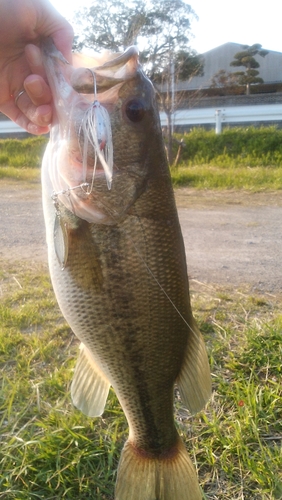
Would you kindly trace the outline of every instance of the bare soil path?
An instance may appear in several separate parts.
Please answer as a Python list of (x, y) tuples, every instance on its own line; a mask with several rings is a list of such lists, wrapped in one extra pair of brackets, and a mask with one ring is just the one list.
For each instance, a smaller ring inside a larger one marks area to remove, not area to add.
[[(207, 284), (219, 284), (232, 286), (247, 285), (259, 292), (274, 293), (282, 292), (282, 192), (265, 193), (197, 191), (189, 188), (176, 190), (176, 197), (186, 250), (189, 278)], [(47, 263), (47, 256), (44, 225), (41, 203), (41, 190), (39, 184), (28, 184), (1, 180), (0, 185), (0, 259), (24, 260)]]

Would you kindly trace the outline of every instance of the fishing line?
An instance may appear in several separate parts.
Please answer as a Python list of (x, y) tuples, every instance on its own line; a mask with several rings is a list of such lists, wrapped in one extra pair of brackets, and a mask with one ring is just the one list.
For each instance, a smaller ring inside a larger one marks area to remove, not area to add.
[[(111, 189), (113, 174), (113, 146), (110, 117), (107, 110), (100, 103), (97, 98), (97, 88), (95, 72), (89, 68), (93, 78), (94, 99), (92, 104), (88, 107), (83, 116), (78, 129), (78, 142), (82, 159), (82, 182), (77, 185), (57, 192), (53, 192), (52, 199), (55, 206), (56, 214), (54, 233), (54, 238), (60, 229), (63, 242), (67, 240), (66, 232), (61, 219), (58, 196), (63, 195), (68, 196), (69, 200), (72, 206), (71, 192), (80, 189), (88, 196), (93, 192), (93, 188), (98, 158), (103, 168), (106, 179), (108, 189)], [(135, 251), (146, 270), (156, 284), (175, 310), (181, 319), (194, 335), (197, 335), (174, 303), (149, 266), (131, 237), (127, 230), (123, 229), (124, 233), (132, 245)], [(87, 159), (89, 146), (94, 150), (94, 161), (91, 182), (87, 182)], [(67, 259), (67, 250), (64, 248), (56, 251), (62, 269), (64, 269)], [(118, 223), (118, 218), (109, 207), (102, 203), (108, 214), (114, 221)], [(81, 147), (79, 138), (83, 136), (83, 147)], [(79, 217), (73, 208), (73, 213)], [(67, 246), (64, 242), (63, 248)]]
[[(193, 329), (188, 323), (170, 297), (153, 272), (140, 252), (134, 241), (130, 235), (128, 231), (122, 228), (122, 230), (132, 245), (135, 251), (148, 273), (158, 286), (159, 288), (171, 304), (179, 316), (186, 325), (195, 336), (197, 336), (196, 332)], [(77, 186), (60, 191), (62, 192), (53, 193), (52, 197), (54, 205), (56, 206), (58, 195), (63, 194), (69, 195), (70, 191), (89, 186), (89, 183), (83, 183)], [(100, 200), (101, 205), (102, 205), (107, 213), (112, 219), (115, 223), (119, 222), (117, 215), (113, 214), (113, 209), (111, 209)]]
[[(198, 337), (197, 333), (193, 329), (186, 320), (166, 291), (159, 281), (142, 255), (129, 233), (126, 229), (122, 228), (122, 230), (132, 245), (135, 251), (148, 273), (171, 304), (179, 316), (192, 333), (197, 337)], [(109, 208), (104, 204), (102, 204), (106, 210), (108, 214), (113, 220), (114, 222), (118, 223), (119, 221)]]
[(193, 329), (188, 323), (170, 297), (150, 268), (143, 257), (142, 256), (139, 251), (131, 237), (127, 235), (127, 236), (132, 244), (138, 256), (145, 267), (148, 273), (153, 279), (156, 283), (162, 292), (166, 297), (169, 301), (179, 316), (194, 335), (197, 337), (196, 333)]

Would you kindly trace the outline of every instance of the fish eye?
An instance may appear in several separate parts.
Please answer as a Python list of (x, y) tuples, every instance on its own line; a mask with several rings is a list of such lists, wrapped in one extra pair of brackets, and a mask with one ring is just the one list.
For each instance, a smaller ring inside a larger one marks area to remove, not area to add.
[(145, 107), (143, 102), (139, 99), (135, 98), (127, 102), (125, 109), (125, 112), (130, 121), (135, 122), (135, 123), (140, 122), (143, 118), (145, 114)]

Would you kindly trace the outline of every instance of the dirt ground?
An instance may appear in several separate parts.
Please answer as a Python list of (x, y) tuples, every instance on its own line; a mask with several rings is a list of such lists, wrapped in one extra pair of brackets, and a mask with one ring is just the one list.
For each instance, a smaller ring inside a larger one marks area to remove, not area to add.
[[(281, 228), (282, 214), (282, 192), (264, 193), (198, 191), (188, 188), (183, 188), (176, 191), (176, 197), (186, 250), (189, 277), (191, 281), (207, 284), (215, 284), (233, 286), (247, 285), (257, 292), (276, 294), (282, 292), (282, 232)], [(47, 263), (47, 256), (44, 225), (41, 203), (41, 193), (39, 184), (25, 184), (1, 180), (0, 185), (0, 256), (2, 260), (8, 259)]]

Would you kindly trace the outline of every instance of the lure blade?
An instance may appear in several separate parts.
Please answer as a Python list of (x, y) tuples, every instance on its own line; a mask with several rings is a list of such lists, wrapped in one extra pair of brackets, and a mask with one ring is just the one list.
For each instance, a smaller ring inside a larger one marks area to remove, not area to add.
[(55, 217), (54, 228), (54, 246), (56, 255), (59, 263), (62, 270), (64, 270), (67, 262), (68, 254), (68, 236), (66, 226), (66, 224), (62, 221), (60, 216), (57, 213)]

